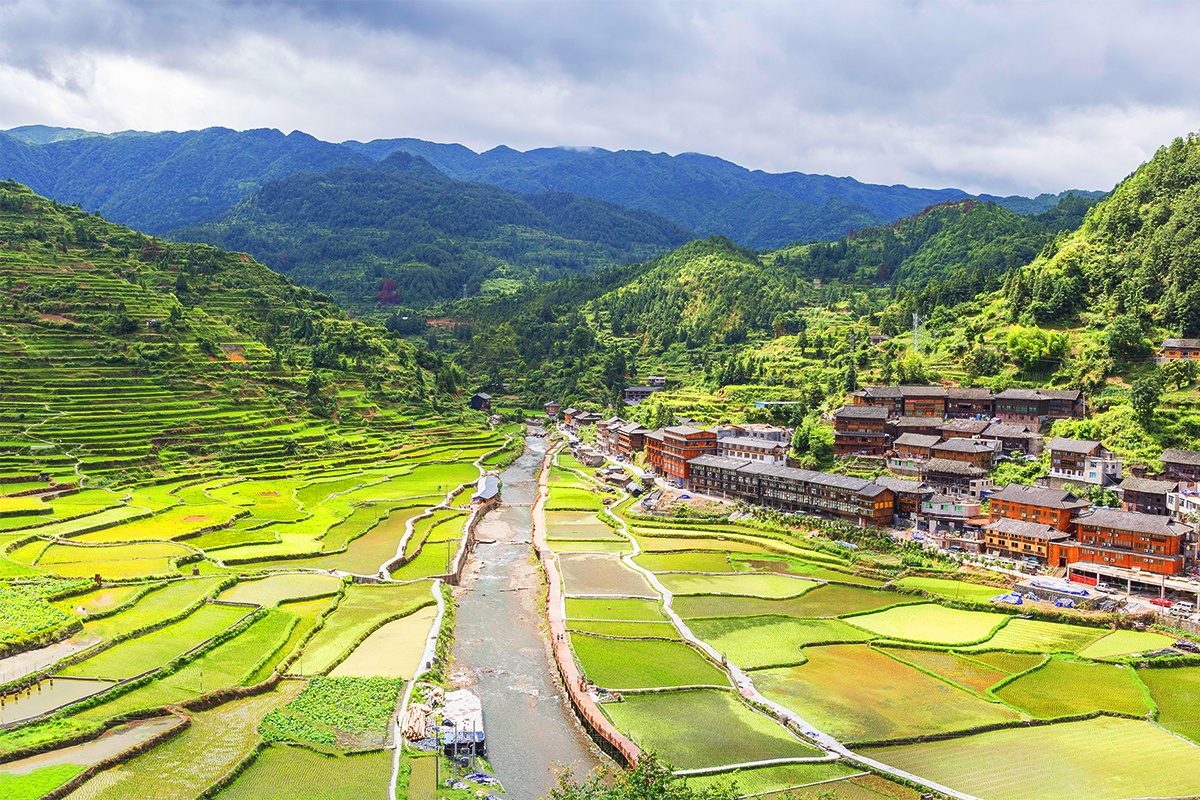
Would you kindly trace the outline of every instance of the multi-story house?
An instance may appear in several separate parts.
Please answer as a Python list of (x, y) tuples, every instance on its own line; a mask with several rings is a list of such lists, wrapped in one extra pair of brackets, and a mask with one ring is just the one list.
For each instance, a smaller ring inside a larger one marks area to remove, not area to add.
[(1099, 486), (1105, 486), (1120, 482), (1122, 473), (1122, 462), (1097, 441), (1068, 439), (1059, 437), (1051, 440), (1045, 445), (1050, 451), (1050, 468), (1049, 477), (1052, 484), (1077, 483)]
[(995, 412), (995, 401), (992, 390), (987, 388), (957, 387), (948, 387), (946, 397), (945, 417), (953, 419), (986, 419), (992, 417)]
[(1179, 489), (1179, 481), (1159, 480), (1135, 477), (1126, 477), (1117, 488), (1122, 504), (1122, 510), (1164, 516), (1169, 515), (1168, 497)]
[(986, 472), (990, 470), (998, 453), (996, 442), (980, 439), (968, 439), (956, 437), (934, 444), (931, 449), (933, 458), (945, 459), (964, 462), (972, 465)]
[(1160, 360), (1200, 360), (1200, 339), (1169, 338), (1164, 340), (1163, 347)]
[(1055, 546), (1070, 539), (1071, 534), (1045, 524), (1006, 518), (1000, 518), (984, 526), (985, 552), (998, 557), (1034, 561), (1043, 565), (1050, 563), (1055, 550)]
[(840, 408), (834, 412), (834, 453), (838, 456), (858, 455), (883, 456), (889, 448), (889, 440), (885, 426), (890, 412), (886, 407), (863, 405), (851, 405)]
[(1059, 565), (1064, 566), (1077, 562), (1098, 564), (1165, 575), (1178, 575), (1184, 571), (1187, 538), (1195, 533), (1193, 527), (1164, 516), (1109, 509), (1095, 509), (1076, 518), (1077, 533), (1075, 540), (1060, 544)]
[(722, 457), (743, 459), (778, 465), (786, 465), (788, 448), (784, 442), (752, 436), (726, 436), (717, 438), (717, 455)]
[(891, 416), (902, 416), (904, 404), (900, 387), (894, 386), (870, 386), (852, 394), (854, 406), (869, 406), (886, 408)]
[(1200, 482), (1200, 452), (1180, 449), (1167, 449), (1162, 452), (1160, 459), (1164, 466), (1164, 477), (1181, 481)]
[(684, 425), (665, 428), (663, 432), (663, 474), (670, 480), (674, 480), (679, 487), (689, 487), (690, 473), (689, 461), (702, 455), (715, 455), (717, 448), (717, 438), (715, 432)]
[(1034, 487), (1011, 483), (989, 496), (989, 516), (992, 522), (1002, 518), (1043, 524), (1064, 532), (1071, 532), (1074, 517), (1091, 507), (1088, 502), (1065, 490)]
[(934, 456), (933, 447), (941, 443), (940, 437), (919, 434), (905, 433), (900, 436), (894, 441), (892, 451), (888, 458), (887, 465), (890, 470), (903, 474), (917, 474), (920, 466)]

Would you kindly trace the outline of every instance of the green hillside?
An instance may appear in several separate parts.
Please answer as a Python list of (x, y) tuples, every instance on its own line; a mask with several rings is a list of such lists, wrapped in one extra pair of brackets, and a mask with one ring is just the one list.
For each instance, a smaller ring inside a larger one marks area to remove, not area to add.
[(927, 313), (999, 288), (1008, 272), (1031, 261), (1061, 230), (1076, 225), (1091, 202), (1067, 196), (1054, 210), (1026, 218), (995, 204), (970, 200), (935, 206), (893, 225), (860, 230), (834, 243), (815, 243), (764, 253), (744, 249), (721, 237), (694, 242), (646, 265), (528, 290), (511, 297), (464, 303), (458, 311), (471, 322), (475, 335), (460, 356), (466, 368), (495, 382), (516, 380), (527, 403), (544, 394), (572, 402), (615, 397), (619, 387), (643, 374), (664, 374), (689, 392), (712, 392), (728, 385), (760, 385), (756, 399), (803, 399), (804, 408), (815, 408), (861, 378), (926, 380), (921, 359), (903, 357), (903, 337), (883, 347), (870, 344), (871, 333), (898, 336), (911, 329), (911, 312)]
[(395, 306), (423, 308), (440, 301), (513, 288), (531, 279), (546, 281), (603, 267), (643, 260), (687, 241), (692, 235), (668, 220), (648, 212), (625, 209), (602, 201), (561, 193), (521, 195), (496, 187), (447, 179), (422, 158), (396, 153), (373, 168), (338, 168), (323, 175), (299, 174), (266, 185), (216, 222), (175, 232), (173, 238), (208, 243), (249, 253), (300, 283), (328, 292), (345, 305), (367, 313)]
[(301, 457), (322, 461), (368, 458), (397, 446), (406, 437), (393, 429), (437, 425), (438, 389), (454, 391), (456, 376), (434, 356), (347, 317), (324, 296), (297, 286), (247, 257), (202, 245), (165, 243), (35, 195), (25, 187), (7, 181), (0, 190), (0, 481), (46, 474), (63, 482), (129, 483), (164, 475), (268, 470)]

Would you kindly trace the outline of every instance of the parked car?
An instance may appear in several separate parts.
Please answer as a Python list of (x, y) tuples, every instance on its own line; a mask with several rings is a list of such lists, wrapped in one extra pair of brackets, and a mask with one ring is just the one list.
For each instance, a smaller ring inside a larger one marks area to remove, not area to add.
[(1150, 598), (1149, 603), (1157, 606), (1169, 609), (1173, 605), (1171, 601), (1167, 600), (1164, 598)]

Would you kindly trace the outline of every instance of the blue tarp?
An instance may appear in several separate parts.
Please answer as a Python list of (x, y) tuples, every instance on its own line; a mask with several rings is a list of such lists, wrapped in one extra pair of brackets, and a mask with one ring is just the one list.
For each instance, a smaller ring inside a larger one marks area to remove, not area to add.
[(992, 598), (992, 602), (999, 603), (1003, 603), (1015, 605), (1023, 605), (1023, 598), (1018, 594), (1013, 593), (1011, 594), (1000, 595)]
[(1049, 590), (1081, 597), (1087, 597), (1091, 594), (1086, 588), (1069, 586), (1042, 581), (1034, 580), (1029, 584), (1035, 587)]

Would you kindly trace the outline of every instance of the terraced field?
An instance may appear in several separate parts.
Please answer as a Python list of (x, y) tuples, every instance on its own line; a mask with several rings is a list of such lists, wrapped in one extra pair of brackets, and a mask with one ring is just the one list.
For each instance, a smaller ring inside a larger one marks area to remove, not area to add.
[[(709, 649), (706, 670), (729, 664), (746, 671), (743, 694), (760, 693), (781, 717), (797, 718), (884, 762), (982, 797), (1078, 797), (1060, 777), (1048, 781), (1037, 759), (1034, 769), (1050, 790), (987, 761), (995, 780), (982, 781), (983, 769), (957, 762), (995, 742), (1014, 742), (1019, 752), (1060, 742), (1099, 771), (1105, 757), (1085, 753), (1086, 737), (1070, 726), (1089, 725), (1101, 754), (1126, 722), (1136, 748), (1154, 737), (1147, 722), (1129, 722), (1124, 716), (1150, 717), (1154, 698), (1160, 723), (1186, 736), (1196, 736), (1194, 667), (1141, 669), (1119, 662), (1131, 653), (1150, 653), (1166, 644), (1164, 635), (1020, 617), (979, 607), (1004, 590), (952, 577), (899, 577), (893, 586), (876, 575), (860, 576), (834, 556), (736, 526), (655, 524), (629, 514), (625, 502), (615, 505), (615, 516), (625, 520), (642, 551), (625, 556), (558, 556), (563, 568), (567, 625), (578, 662), (587, 678), (619, 695), (601, 708), (621, 731), (680, 770), (707, 769), (739, 759), (794, 758), (774, 732), (797, 738), (758, 707), (743, 706), (734, 695), (707, 689), (685, 689), (696, 652), (680, 641), (692, 636)], [(693, 787), (722, 786), (736, 779), (739, 793), (769, 795), (793, 787), (795, 797), (918, 797), (918, 793), (836, 762), (818, 764), (799, 762), (690, 776)], [(1083, 781), (1103, 797), (1123, 786), (1127, 796), (1146, 796), (1161, 790), (1200, 789), (1200, 778), (1171, 780), (1125, 764), (1112, 781)], [(630, 582), (618, 566), (652, 572), (656, 579)], [(1170, 749), (1187, 763), (1198, 756), (1177, 741)], [(668, 589), (673, 597), (646, 596), (642, 583)], [(1098, 714), (1089, 724), (1054, 720)], [(949, 737), (926, 745), (906, 743), (924, 737)], [(1050, 725), (1029, 729), (1030, 720), (1051, 721)], [(579, 563), (605, 565), (581, 571)]]

